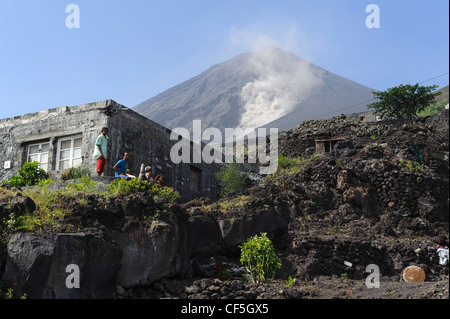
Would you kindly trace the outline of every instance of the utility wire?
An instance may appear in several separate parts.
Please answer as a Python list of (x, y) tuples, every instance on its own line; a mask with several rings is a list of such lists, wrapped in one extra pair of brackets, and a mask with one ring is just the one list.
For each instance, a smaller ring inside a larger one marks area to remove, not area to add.
[(419, 84), (420, 84), (431, 81), (432, 80), (436, 79), (449, 74), (449, 72), (445, 73), (430, 79), (425, 81), (420, 82)]

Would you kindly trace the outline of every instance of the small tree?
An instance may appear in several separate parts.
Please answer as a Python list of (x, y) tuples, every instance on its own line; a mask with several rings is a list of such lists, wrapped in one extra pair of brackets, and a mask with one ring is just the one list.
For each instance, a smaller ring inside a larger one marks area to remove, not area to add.
[(401, 85), (391, 88), (390, 88), (383, 92), (373, 92), (374, 97), (380, 100), (367, 106), (369, 108), (373, 108), (375, 113), (379, 115), (382, 119), (399, 118), (408, 118), (413, 120), (416, 115), (435, 102), (435, 97), (442, 93), (440, 92), (431, 93), (439, 87), (437, 85), (429, 86), (419, 86), (419, 84), (412, 85), (406, 84), (408, 85)]
[(265, 235), (267, 234), (262, 232), (260, 236), (256, 236), (249, 238), (241, 247), (241, 256), (240, 261), (242, 265), (246, 267), (247, 271), (250, 273), (253, 283), (262, 283), (268, 279), (272, 279), (281, 267), (281, 259), (276, 255), (271, 240)]

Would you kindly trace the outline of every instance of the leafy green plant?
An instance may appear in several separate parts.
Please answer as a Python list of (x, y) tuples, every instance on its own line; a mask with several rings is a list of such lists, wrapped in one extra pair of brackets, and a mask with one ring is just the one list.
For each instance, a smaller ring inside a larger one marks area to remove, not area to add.
[(2, 182), (2, 185), (6, 185), (19, 186), (17, 187), (23, 186), (23, 183), (22, 179), (18, 176), (12, 176), (12, 177)]
[(22, 179), (24, 186), (29, 186), (36, 185), (41, 179), (45, 179), (46, 175), (46, 173), (43, 169), (39, 168), (40, 164), (39, 162), (33, 162), (29, 163), (25, 163), (22, 167), (18, 172), (19, 173), (19, 177)]
[(91, 175), (90, 171), (88, 168), (80, 166), (72, 167), (64, 171), (61, 176), (61, 180), (65, 180), (78, 179), (84, 177), (90, 177)]
[(283, 155), (279, 155), (278, 158), (278, 167), (281, 169), (285, 169), (291, 166), (296, 162), (294, 159), (287, 157)]
[(147, 191), (152, 189), (152, 185), (149, 181), (137, 179), (132, 179), (128, 181), (125, 179), (116, 179), (108, 186), (107, 186), (105, 191), (102, 195), (109, 196), (125, 195), (132, 194), (138, 192)]
[[(9, 300), (14, 299), (14, 290), (11, 288), (6, 289), (6, 292), (3, 292), (3, 291), (5, 288), (3, 282), (0, 282), (0, 299), (7, 299)], [(22, 299), (27, 299), (27, 294), (25, 293), (19, 298)]]
[(168, 186), (161, 187), (157, 184), (153, 184), (151, 190), (153, 195), (156, 196), (161, 196), (165, 198), (169, 203), (174, 203), (180, 196), (179, 192), (174, 189), (171, 187), (166, 187)]
[(243, 195), (239, 196), (219, 203), (219, 211), (225, 214), (234, 209), (241, 209), (245, 204), (249, 202), (249, 196)]
[(5, 299), (13, 299), (14, 297), (13, 290), (12, 288), (8, 288), (7, 292), (5, 294)]
[(86, 194), (92, 194), (97, 192), (97, 188), (98, 183), (96, 182), (91, 178), (87, 176), (83, 176), (80, 178), (78, 178), (79, 183), (75, 182), (69, 183), (65, 186), (67, 190), (72, 190), (78, 192), (82, 192)]
[(162, 187), (157, 184), (153, 184), (148, 181), (139, 179), (133, 179), (128, 181), (124, 179), (117, 179), (112, 182), (106, 189), (102, 194), (106, 198), (113, 196), (133, 194), (133, 193), (142, 192), (148, 191), (152, 193), (154, 202), (155, 218), (163, 218), (165, 213), (167, 212), (167, 205), (172, 204), (181, 196), (177, 191), (170, 187), (164, 186)]
[[(100, 194), (97, 188), (97, 183), (91, 178), (87, 176), (83, 176), (76, 181), (69, 183), (64, 187), (53, 190), (49, 190), (48, 183), (44, 183), (31, 189), (24, 190), (24, 194), (32, 199), (36, 205), (36, 211), (18, 214), (14, 212), (0, 221), (3, 226), (2, 240), (6, 236), (8, 232), (21, 231), (42, 231), (47, 230), (60, 231), (73, 230), (71, 225), (65, 225), (60, 222), (73, 211), (67, 204), (68, 201), (75, 200), (82, 205), (87, 205), (89, 201), (89, 197), (93, 195), (107, 199), (121, 194), (126, 195), (137, 192), (148, 191), (153, 195), (155, 216), (157, 218), (162, 218), (167, 210), (168, 204), (174, 203), (181, 195), (171, 187), (160, 187), (159, 185), (140, 180), (116, 180), (108, 186), (106, 191)], [(0, 188), (0, 196), (5, 197), (10, 196), (14, 196), (14, 192)]]
[(281, 155), (278, 158), (278, 169), (276, 173), (268, 175), (264, 178), (264, 183), (273, 183), (279, 185), (282, 181), (284, 177), (292, 175), (297, 173), (303, 170), (310, 164), (317, 160), (321, 157), (321, 154), (313, 154), (315, 155), (297, 157), (291, 158)]
[(222, 281), (228, 281), (232, 279), (233, 277), (232, 273), (230, 272), (228, 268), (225, 268), (219, 272), (219, 279)]
[(289, 276), (287, 281), (285, 281), (285, 285), (289, 287), (293, 285), (295, 283), (296, 279), (291, 277), (292, 276)]
[(249, 283), (248, 276), (246, 274), (242, 274), (240, 280), (241, 282), (245, 284), (248, 283)]
[(20, 216), (12, 215), (5, 222), (9, 231), (18, 231), (22, 230), (39, 232), (45, 229), (51, 229), (57, 231), (61, 230), (61, 222), (65, 216), (71, 213), (71, 209), (66, 205), (68, 200), (74, 199), (82, 205), (88, 204), (86, 199), (89, 195), (97, 193), (96, 182), (87, 176), (79, 179), (78, 183), (69, 183), (64, 187), (49, 191), (47, 182), (28, 190), (24, 191), (25, 195), (31, 198), (36, 203), (36, 210), (32, 213), (27, 213)]
[(40, 163), (36, 161), (34, 162), (29, 162), (24, 164), (21, 169), (18, 170), (18, 175), (10, 178), (2, 183), (2, 185), (11, 185), (20, 187), (23, 186), (32, 186), (38, 184), (40, 180), (46, 179), (46, 172), (39, 167)]
[(243, 188), (245, 185), (246, 174), (237, 163), (229, 163), (214, 175), (220, 186), (220, 191), (218, 195), (223, 196), (238, 189)]
[(399, 164), (397, 165), (401, 168), (404, 168), (410, 171), (410, 172), (419, 171), (424, 172), (425, 169), (424, 168), (422, 165), (415, 161), (410, 161), (400, 160)]
[(39, 180), (38, 184), (36, 185), (44, 185), (54, 183), (58, 181), (52, 179), (48, 178), (49, 179), (43, 179)]
[(432, 115), (442, 111), (449, 102), (449, 100), (448, 99), (444, 99), (429, 106), (425, 109), (417, 114), (418, 117), (423, 117)]
[(47, 189), (47, 185), (44, 185), (39, 188), (25, 191), (25, 195), (31, 198), (36, 203), (36, 210), (32, 213), (27, 213), (21, 216), (10, 216), (8, 228), (12, 231), (24, 230), (29, 231), (37, 231), (42, 229), (47, 226), (51, 227), (53, 229), (58, 229), (59, 225), (59, 221), (63, 219), (65, 215), (69, 214), (71, 212), (68, 208), (63, 208), (67, 197), (64, 196), (65, 189), (50, 191)]
[(261, 233), (260, 236), (256, 236), (249, 238), (241, 247), (241, 254), (240, 261), (250, 274), (253, 283), (262, 283), (269, 279), (272, 279), (281, 267), (281, 260), (275, 253), (271, 240), (268, 238), (266, 233)]

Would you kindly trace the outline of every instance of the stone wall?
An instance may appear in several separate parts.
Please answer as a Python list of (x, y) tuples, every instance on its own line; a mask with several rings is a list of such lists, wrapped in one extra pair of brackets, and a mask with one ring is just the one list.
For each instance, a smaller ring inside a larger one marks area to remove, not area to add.
[[(243, 240), (262, 232), (273, 233), (285, 233), (290, 220), (288, 204), (283, 201), (278, 202), (272, 198), (249, 205), (245, 217), (242, 212), (214, 213), (205, 213), (195, 204), (171, 205), (162, 218), (154, 218), (143, 214), (154, 213), (152, 206), (153, 197), (151, 193), (144, 192), (109, 200), (91, 196), (87, 205), (77, 204), (76, 200), (65, 200), (64, 205), (72, 210), (62, 221), (80, 230), (76, 233), (69, 233), (48, 231), (42, 232), (18, 232), (10, 234), (6, 241), (7, 245), (0, 250), (4, 255), (0, 257), (0, 262), (5, 266), (0, 268), (0, 278), (5, 287), (12, 288), (17, 299), (25, 293), (29, 299), (81, 299), (114, 298), (117, 289), (144, 287), (164, 278), (183, 277), (192, 277), (198, 269), (194, 261), (199, 257), (217, 253), (232, 246), (235, 250)], [(4, 197), (0, 202), (0, 220), (14, 211), (18, 214), (35, 210), (30, 207), (34, 201), (24, 196), (17, 196), (20, 201), (15, 203)], [(73, 265), (78, 267), (78, 287), (71, 287), (67, 280), (73, 278), (68, 266)]]
[[(50, 142), (49, 152), (48, 175), (52, 178), (57, 178), (62, 172), (57, 170), (57, 144), (59, 139), (67, 137), (81, 135), (83, 139), (83, 143), (81, 151), (82, 161), (85, 166), (90, 168), (95, 172), (94, 160), (92, 158), (93, 151), (92, 146), (100, 132), (101, 128), (107, 124), (108, 116), (100, 111), (113, 101), (102, 101), (94, 103), (71, 107), (61, 107), (7, 119), (0, 120), (0, 182), (12, 176), (17, 174), (17, 172), (27, 160), (27, 149), (30, 144), (45, 142)], [(5, 164), (9, 164), (9, 168), (5, 168)]]
[[(214, 174), (218, 169), (218, 165), (200, 163), (192, 164), (184, 163), (176, 164), (171, 161), (170, 154), (173, 145), (178, 142), (170, 140), (171, 131), (166, 128), (127, 108), (118, 109), (111, 105), (107, 111), (110, 115), (108, 119), (109, 135), (109, 149), (110, 159), (107, 168), (112, 167), (116, 161), (122, 158), (125, 151), (130, 154), (129, 166), (132, 174), (138, 176), (142, 164), (153, 167), (152, 173), (154, 177), (159, 174), (164, 175), (163, 185), (173, 187), (180, 192), (183, 201), (187, 201), (202, 196), (216, 198), (217, 187)], [(197, 185), (192, 185), (191, 176), (191, 170), (199, 172), (200, 178)], [(190, 158), (192, 158), (193, 147), (191, 142), (190, 152), (191, 152)]]
[[(170, 159), (170, 152), (172, 147), (177, 141), (170, 141), (170, 130), (111, 100), (70, 107), (62, 107), (31, 114), (0, 120), (0, 181), (6, 180), (17, 173), (24, 163), (28, 162), (28, 149), (31, 144), (49, 143), (47, 171), (50, 178), (58, 179), (64, 170), (58, 168), (58, 144), (63, 138), (78, 136), (82, 138), (81, 153), (82, 165), (90, 170), (91, 176), (96, 176), (96, 162), (92, 157), (95, 147), (96, 138), (101, 134), (101, 129), (105, 126), (109, 126), (108, 158), (105, 168), (104, 177), (114, 176), (113, 166), (118, 160), (122, 159), (125, 152), (130, 153), (129, 167), (132, 174), (138, 176), (141, 169), (141, 165), (153, 167), (153, 176), (160, 174), (164, 175), (163, 185), (173, 187), (180, 192), (182, 201), (187, 201), (199, 196), (205, 196), (215, 199), (217, 188), (214, 175), (219, 166), (214, 165), (181, 163), (175, 165)], [(194, 186), (191, 180), (192, 170), (198, 175), (198, 182)]]

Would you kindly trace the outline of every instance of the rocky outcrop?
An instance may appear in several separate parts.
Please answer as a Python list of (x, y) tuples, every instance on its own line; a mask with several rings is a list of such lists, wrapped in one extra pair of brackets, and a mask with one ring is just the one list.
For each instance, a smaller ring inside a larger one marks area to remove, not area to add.
[[(357, 281), (364, 281), (366, 268), (370, 263), (379, 266), (384, 282), (399, 282), (403, 268), (413, 265), (423, 268), (427, 281), (440, 281), (448, 274), (448, 266), (440, 266), (435, 245), (449, 246), (449, 185), (448, 128), (440, 126), (448, 122), (448, 111), (438, 115), (439, 119), (422, 119), (416, 124), (398, 121), (368, 124), (343, 116), (324, 121), (314, 120), (285, 133), (280, 139), (280, 153), (288, 157), (303, 156), (305, 160), (248, 188), (238, 190), (215, 202), (203, 197), (181, 205), (171, 205), (157, 216), (152, 195), (146, 192), (106, 200), (94, 195), (83, 197), (83, 204), (72, 198), (61, 202), (72, 212), (61, 221), (60, 232), (12, 234), (4, 251), (0, 250), (0, 268), (5, 286), (12, 287), (17, 295), (25, 293), (32, 298), (122, 298), (144, 297), (155, 298), (175, 297), (188, 298), (252, 298), (264, 296), (271, 298), (300, 298), (313, 296), (303, 287), (286, 288), (282, 282), (291, 276), (299, 281), (308, 280), (317, 283), (317, 278), (327, 278), (334, 282), (342, 277)], [(239, 245), (248, 238), (265, 231), (273, 241), (277, 254), (282, 260), (282, 267), (276, 278), (281, 285), (255, 287), (238, 281), (245, 272), (239, 265)], [(13, 213), (21, 215), (34, 210), (34, 203), (21, 194), (13, 198), (6, 192), (0, 194), (0, 216), (7, 218)], [(329, 153), (313, 157), (315, 138), (344, 137)], [(71, 275), (65, 271), (68, 264), (76, 264), (80, 267), (81, 289), (68, 289), (64, 281)], [(230, 281), (218, 280), (227, 269)], [(187, 284), (178, 277), (198, 279)], [(80, 230), (75, 235), (67, 230)], [(324, 295), (336, 297), (335, 292)], [(4, 223), (2, 232), (8, 229)], [(448, 287), (442, 291), (448, 295)]]
[(177, 275), (187, 271), (188, 269), (190, 257), (190, 250), (188, 239), (189, 234), (185, 227), (186, 223), (178, 219), (179, 216), (174, 215), (172, 220), (154, 220), (146, 226), (138, 223), (128, 226), (126, 230), (117, 234), (115, 239), (122, 252), (121, 267), (117, 275), (117, 284), (124, 287), (131, 287), (139, 285), (144, 285), (149, 282), (163, 278)]
[[(2, 282), (8, 287), (13, 288), (16, 296), (26, 294), (29, 299), (54, 299), (101, 298), (112, 298), (115, 287), (116, 274), (121, 266), (121, 252), (118, 246), (101, 238), (83, 233), (73, 234), (52, 234), (45, 236), (17, 233), (9, 240), (7, 248), (8, 257)], [(67, 267), (71, 265), (77, 265), (79, 272), (79, 277), (74, 277), (74, 282), (79, 281), (79, 289), (65, 283), (72, 273)]]
[[(7, 258), (2, 280), (6, 286), (12, 288), (16, 296), (26, 295), (30, 298), (55, 298), (59, 299), (86, 298), (114, 298), (117, 288), (126, 289), (143, 286), (167, 277), (193, 275), (196, 267), (191, 264), (192, 258), (219, 251), (231, 245), (235, 246), (249, 237), (261, 232), (271, 232), (286, 228), (289, 221), (289, 210), (277, 205), (273, 207), (262, 203), (252, 205), (252, 211), (258, 212), (245, 217), (244, 211), (228, 213), (225, 217), (220, 214), (207, 213), (195, 209), (195, 204), (176, 205), (170, 206), (165, 214), (156, 219), (147, 191), (103, 202), (101, 198), (93, 195), (88, 197), (83, 205), (73, 199), (68, 199), (62, 204), (72, 212), (61, 222), (69, 229), (80, 229), (79, 233), (47, 233), (43, 235), (35, 233), (16, 233), (11, 235), (6, 248)], [(65, 269), (70, 265), (79, 266), (80, 288), (69, 288), (65, 282), (72, 274)], [(27, 203), (31, 206), (28, 198), (17, 198), (13, 203)]]

